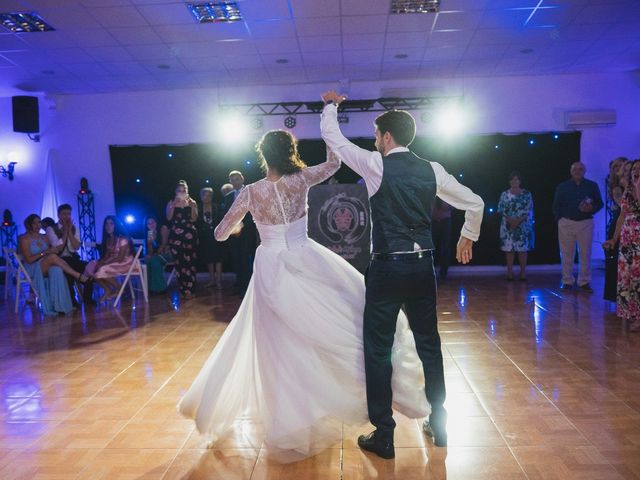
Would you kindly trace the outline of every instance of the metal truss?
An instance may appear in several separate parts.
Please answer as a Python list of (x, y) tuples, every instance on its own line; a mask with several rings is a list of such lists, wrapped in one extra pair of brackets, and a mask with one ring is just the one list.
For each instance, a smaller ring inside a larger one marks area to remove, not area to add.
[[(381, 112), (395, 109), (408, 110), (429, 110), (441, 105), (461, 101), (462, 97), (452, 97), (391, 97), (361, 100), (347, 100), (341, 103), (338, 108), (339, 112)], [(298, 115), (317, 114), (322, 111), (324, 104), (320, 101), (312, 102), (288, 102), (266, 103), (257, 103), (230, 105), (221, 105), (220, 109), (226, 112), (231, 111), (242, 115), (257, 116)]]
[(97, 248), (87, 246), (91, 241), (95, 245), (96, 239), (95, 210), (93, 193), (89, 192), (77, 194), (79, 217), (79, 225), (81, 241), (81, 257), (85, 260), (92, 260), (98, 258)]

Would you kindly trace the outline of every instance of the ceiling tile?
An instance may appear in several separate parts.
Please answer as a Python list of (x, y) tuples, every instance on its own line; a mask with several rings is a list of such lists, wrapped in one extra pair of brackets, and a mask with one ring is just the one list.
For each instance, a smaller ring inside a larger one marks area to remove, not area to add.
[(134, 59), (132, 55), (122, 46), (109, 46), (105, 47), (97, 47), (84, 49), (94, 59), (100, 62), (122, 62)]
[(244, 19), (247, 21), (263, 20), (280, 19), (290, 19), (291, 17), (287, 0), (270, 0), (267, 2), (254, 2), (248, 1), (239, 3), (240, 10)]
[(170, 43), (206, 41), (218, 40), (245, 39), (250, 37), (244, 22), (236, 22), (234, 23), (215, 23), (184, 25), (171, 25), (157, 26), (153, 27), (154, 31), (161, 37), (163, 41)]
[(358, 16), (343, 16), (341, 19), (342, 34), (368, 34), (385, 32), (387, 28), (388, 15), (360, 15)]
[(171, 58), (175, 56), (174, 52), (165, 44), (153, 44), (149, 45), (134, 45), (125, 47), (128, 52), (137, 60), (162, 59)]
[(223, 63), (228, 69), (251, 68), (263, 68), (264, 66), (261, 57), (258, 55), (241, 55), (237, 56), (232, 56), (224, 57)]
[(62, 30), (99, 28), (101, 24), (90, 14), (89, 10), (82, 6), (69, 4), (57, 1), (55, 5), (50, 5), (46, 7), (38, 9), (38, 14), (48, 23), (57, 30)]
[[(284, 55), (282, 54), (268, 54), (262, 55), (262, 59), (263, 63), (268, 69), (283, 68), (297, 67), (298, 68), (303, 65), (303, 61), (301, 55), (294, 53)], [(277, 61), (281, 59), (286, 59), (288, 63), (284, 64), (278, 64)]]
[(94, 62), (90, 63), (69, 63), (64, 65), (66, 70), (68, 70), (79, 78), (90, 78), (103, 76), (109, 73), (101, 64)]
[(362, 34), (358, 35), (343, 35), (342, 40), (342, 45), (345, 50), (377, 49), (383, 48), (385, 42), (385, 38), (383, 34)]
[(83, 49), (77, 48), (65, 48), (63, 49), (55, 49), (47, 51), (47, 57), (53, 61), (63, 64), (68, 63), (90, 63), (94, 61), (92, 57), (87, 54)]
[[(152, 60), (141, 60), (139, 63), (150, 73), (156, 76), (165, 75), (170, 75), (176, 73), (182, 72), (186, 72), (186, 69), (182, 63), (178, 59), (172, 58), (164, 58), (166, 59)], [(167, 69), (159, 68), (159, 66), (166, 66), (171, 67)]]
[(160, 43), (163, 41), (162, 40), (151, 27), (125, 27), (121, 28), (116, 28), (108, 29), (108, 32), (121, 44), (126, 46), (131, 45), (142, 45)]
[(378, 64), (382, 61), (384, 51), (381, 48), (376, 50), (352, 50), (344, 51), (343, 55), (343, 59), (345, 63), (356, 64), (361, 64), (365, 63)]
[(218, 41), (213, 44), (213, 48), (217, 55), (229, 56), (238, 55), (255, 55), (258, 53), (254, 42), (243, 40), (235, 40), (233, 41)]
[(175, 3), (173, 4), (159, 4), (138, 6), (137, 9), (150, 25), (188, 24), (196, 24), (197, 22), (184, 3)]
[(134, 6), (119, 6), (117, 7), (88, 8), (89, 13), (104, 27), (121, 27), (144, 26), (149, 24)]
[(256, 43), (256, 47), (259, 53), (263, 54), (276, 53), (299, 52), (298, 41), (295, 37), (282, 37), (284, 38), (262, 39)]
[(427, 32), (431, 31), (436, 17), (434, 14), (405, 14), (401, 15), (390, 15), (388, 21), (387, 32), (397, 32), (420, 31)]
[(290, 0), (295, 18), (319, 17), (330, 16), (335, 16), (340, 14), (340, 4), (339, 0)]
[(0, 34), (0, 51), (21, 50), (25, 50), (29, 48), (29, 45), (22, 41), (18, 35), (12, 34)]
[(436, 30), (430, 34), (427, 45), (430, 46), (455, 46), (468, 45), (473, 37), (475, 42), (474, 32), (469, 30), (462, 30), (458, 31), (450, 30)]
[(199, 58), (185, 58), (180, 60), (188, 71), (196, 72), (213, 71), (224, 71), (225, 69), (223, 62), (221, 57), (211, 55), (211, 56)]
[(292, 20), (269, 20), (271, 21), (247, 22), (248, 28), (252, 37), (256, 39), (268, 38), (289, 37), (295, 36), (295, 26)]
[(127, 76), (143, 74), (147, 73), (146, 69), (141, 65), (137, 62), (132, 61), (130, 62), (103, 62), (102, 64), (109, 74), (114, 75), (127, 75)]
[(308, 52), (329, 51), (341, 49), (341, 36), (321, 36), (319, 37), (300, 37), (299, 40), (300, 49), (302, 53)]
[(333, 35), (339, 35), (341, 32), (341, 24), (340, 17), (316, 17), (312, 18), (299, 18), (295, 19), (295, 23), (296, 31), (298, 36), (310, 36)]
[(458, 30), (467, 29), (473, 29), (477, 28), (482, 17), (482, 12), (478, 11), (456, 11), (454, 12), (443, 12), (439, 13), (435, 22), (435, 29), (442, 30), (447, 30), (454, 29)]
[(427, 45), (428, 34), (424, 32), (408, 32), (400, 33), (393, 32), (387, 34), (385, 44), (387, 48), (408, 48), (423, 47)]
[(71, 29), (64, 32), (66, 36), (72, 40), (77, 44), (83, 47), (110, 46), (114, 46), (120, 43), (105, 29), (96, 27), (95, 29)]
[(341, 11), (342, 15), (361, 15), (365, 12), (368, 14), (390, 14), (390, 2), (386, 1), (358, 0), (341, 0)]
[(305, 66), (309, 66), (313, 67), (318, 66), (325, 66), (329, 67), (337, 65), (341, 65), (343, 56), (342, 52), (338, 51), (327, 51), (325, 52), (317, 52), (303, 53), (302, 56)]

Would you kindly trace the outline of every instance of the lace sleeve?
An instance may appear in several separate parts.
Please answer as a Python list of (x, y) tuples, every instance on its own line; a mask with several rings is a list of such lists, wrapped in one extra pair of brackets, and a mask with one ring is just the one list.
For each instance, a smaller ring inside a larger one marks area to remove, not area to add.
[(306, 168), (302, 170), (302, 175), (306, 183), (309, 187), (317, 184), (329, 178), (340, 168), (341, 162), (339, 157), (331, 150), (327, 148), (327, 161), (319, 165)]
[(231, 234), (236, 233), (235, 230), (237, 230), (242, 220), (249, 210), (250, 195), (249, 191), (249, 187), (245, 187), (239, 194), (222, 220), (215, 229), (214, 234), (216, 240), (221, 241), (227, 240)]

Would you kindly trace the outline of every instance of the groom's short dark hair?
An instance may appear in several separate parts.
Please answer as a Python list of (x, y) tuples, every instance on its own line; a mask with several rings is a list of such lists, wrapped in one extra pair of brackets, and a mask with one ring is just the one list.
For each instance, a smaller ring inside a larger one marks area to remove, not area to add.
[(416, 124), (412, 115), (405, 111), (393, 109), (380, 115), (376, 118), (374, 123), (381, 134), (389, 132), (398, 145), (407, 146), (414, 140), (416, 132)]

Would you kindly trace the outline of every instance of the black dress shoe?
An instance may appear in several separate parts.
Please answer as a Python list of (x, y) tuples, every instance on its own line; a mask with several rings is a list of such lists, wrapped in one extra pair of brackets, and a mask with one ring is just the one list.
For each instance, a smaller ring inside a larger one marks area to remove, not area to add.
[(569, 284), (563, 283), (560, 288), (564, 290), (569, 290), (573, 288), (573, 285)]
[(375, 431), (367, 435), (362, 435), (358, 437), (358, 444), (361, 449), (374, 453), (380, 457), (386, 459), (393, 459), (395, 455), (393, 440), (392, 439), (378, 438)]
[(592, 287), (591, 287), (589, 283), (582, 285), (579, 286), (579, 290), (588, 293), (593, 293), (594, 291)]
[(446, 447), (448, 439), (446, 429), (446, 413), (442, 414), (431, 414), (428, 420), (424, 420), (423, 429), (426, 435), (433, 438), (434, 444), (439, 447)]

